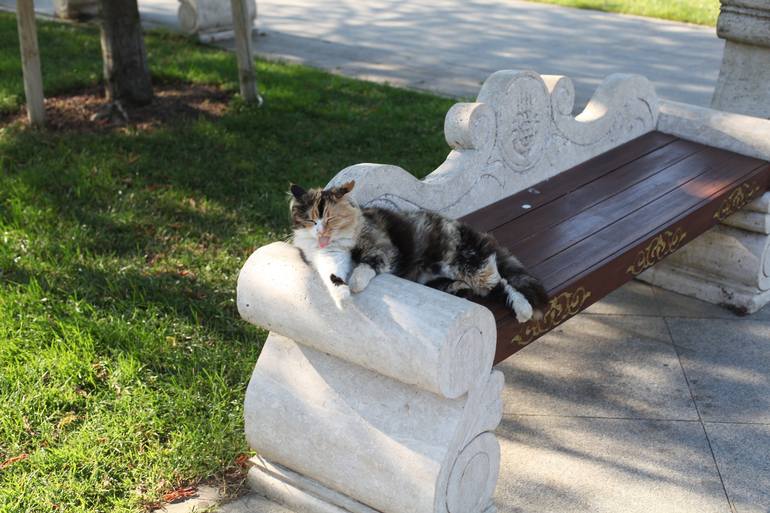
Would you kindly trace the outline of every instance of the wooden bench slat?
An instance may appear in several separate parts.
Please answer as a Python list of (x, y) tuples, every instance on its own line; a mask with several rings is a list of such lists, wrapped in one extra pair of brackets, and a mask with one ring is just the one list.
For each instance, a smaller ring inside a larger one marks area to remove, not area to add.
[[(553, 179), (533, 186), (544, 199), (529, 211), (521, 212), (520, 201), (528, 196), (520, 192), (463, 219), (479, 229), (491, 226), (500, 243), (509, 248), (543, 280), (551, 298), (550, 306), (542, 320), (519, 324), (508, 308), (484, 299), (476, 301), (492, 309), (498, 326), (497, 363), (576, 314), (705, 231), (767, 190), (770, 183), (770, 166), (767, 162), (653, 132), (573, 168)], [(619, 154), (622, 149), (631, 150), (630, 157)]]
[[(704, 176), (708, 182), (722, 179), (726, 174), (722, 166), (727, 164), (728, 157), (714, 149), (703, 148), (703, 150), (693, 154), (660, 172), (627, 188), (547, 230), (542, 235), (523, 241), (501, 237), (503, 243), (535, 270), (542, 279), (546, 279), (547, 273), (539, 268), (568, 248), (594, 235), (611, 228), (613, 223), (633, 215), (639, 224), (631, 233), (639, 236), (646, 232), (647, 226), (639, 216), (639, 210), (664, 197), (672, 191), (683, 187), (688, 183)], [(663, 203), (658, 206), (660, 215), (667, 216), (669, 204), (667, 199), (663, 199)], [(640, 235), (639, 230), (645, 230)]]
[(705, 147), (684, 141), (680, 141), (646, 157), (656, 157), (637, 160), (593, 182), (526, 217), (527, 223), (509, 223), (492, 232), (504, 246), (508, 247), (528, 265), (534, 265), (542, 261), (543, 256), (550, 256), (589, 235), (583, 230), (599, 228), (601, 218), (608, 223), (631, 212), (706, 170), (709, 161), (713, 158)]
[[(557, 326), (604, 297), (622, 284), (634, 278), (638, 273), (684, 245), (714, 226), (716, 213), (727, 203), (733, 203), (733, 197), (740, 188), (741, 203), (762, 195), (770, 185), (770, 165), (760, 168), (737, 187), (727, 187), (715, 198), (681, 215), (664, 228), (659, 227), (641, 241), (625, 251), (620, 251), (597, 263), (592, 268), (573, 280), (551, 291), (552, 303), (558, 308), (550, 308), (543, 320), (520, 324), (508, 312), (497, 320), (498, 338), (495, 363), (502, 361)], [(661, 248), (662, 254), (657, 256), (650, 248)], [(649, 256), (649, 261), (645, 258), (640, 260), (640, 255)]]
[[(630, 163), (677, 141), (677, 137), (657, 132), (651, 132), (594, 158), (548, 180), (464, 216), (462, 220), (482, 231), (490, 232), (496, 228), (534, 210), (611, 172), (622, 166)], [(530, 209), (519, 208), (524, 204), (532, 205)]]
[[(658, 231), (682, 214), (700, 205), (713, 201), (711, 197), (718, 196), (724, 189), (738, 186), (746, 177), (745, 173), (735, 174), (733, 180), (721, 169), (710, 168), (704, 173), (700, 174), (693, 179), (640, 208), (631, 215), (625, 216), (595, 232), (594, 237), (587, 237), (533, 268), (534, 272), (552, 289), (557, 288), (577, 274), (590, 267), (590, 263), (603, 259), (642, 238), (652, 229), (659, 227)], [(760, 166), (755, 166), (745, 171), (751, 172)]]

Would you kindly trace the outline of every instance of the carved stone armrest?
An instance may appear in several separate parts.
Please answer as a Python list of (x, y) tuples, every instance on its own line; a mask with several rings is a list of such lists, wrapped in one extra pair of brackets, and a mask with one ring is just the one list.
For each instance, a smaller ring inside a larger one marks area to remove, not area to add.
[(304, 262), (298, 250), (281, 242), (258, 249), (247, 261), (238, 279), (238, 308), (244, 319), (271, 329), (251, 379), (245, 401), (246, 436), (251, 446), (260, 454), (250, 475), (254, 487), (292, 507), (311, 511), (409, 513), (480, 513), (489, 510), (499, 468), (499, 445), (493, 433), (502, 416), (502, 374), (491, 370), (497, 330), (490, 311), (473, 303), (387, 274), (375, 277), (365, 291), (355, 294), (338, 309), (315, 270)]
[(382, 275), (373, 280), (364, 293), (354, 295), (338, 309), (316, 271), (303, 261), (297, 249), (284, 243), (273, 243), (258, 250), (249, 258), (238, 279), (238, 306), (241, 316), (248, 321), (290, 338), (299, 343), (407, 384), (417, 386), (444, 397), (454, 399), (466, 393), (482, 374), (488, 374), (494, 356), (496, 327), (493, 316), (486, 308), (425, 286), (390, 275)]

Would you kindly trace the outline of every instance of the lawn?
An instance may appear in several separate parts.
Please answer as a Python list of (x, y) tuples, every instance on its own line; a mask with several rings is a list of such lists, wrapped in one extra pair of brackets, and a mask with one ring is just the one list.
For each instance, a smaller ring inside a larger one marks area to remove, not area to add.
[(571, 7), (644, 16), (703, 25), (715, 26), (720, 6), (719, 0), (529, 0), (537, 2), (554, 4)]
[[(248, 449), (242, 433), (242, 395), (266, 333), (239, 320), (233, 299), (238, 270), (254, 248), (289, 235), (285, 190), (290, 180), (309, 185), (323, 184), (345, 165), (365, 161), (395, 162), (423, 176), (448, 153), (442, 136), (443, 118), (451, 100), (355, 81), (297, 66), (258, 62), (257, 71), (266, 103), (260, 110), (233, 99), (224, 116), (168, 125), (152, 131), (121, 130), (99, 133), (31, 130), (17, 124), (0, 126), (0, 473), (0, 512), (139, 512), (175, 487), (211, 480), (220, 482), (235, 469), (234, 459)], [(47, 94), (62, 93), (98, 82), (100, 70), (98, 34), (94, 29), (40, 22), (39, 34)], [(173, 35), (151, 32), (146, 39), (155, 83), (211, 83), (233, 91), (237, 75), (233, 56)], [(23, 99), (14, 16), (0, 13), (0, 111), (17, 112)]]

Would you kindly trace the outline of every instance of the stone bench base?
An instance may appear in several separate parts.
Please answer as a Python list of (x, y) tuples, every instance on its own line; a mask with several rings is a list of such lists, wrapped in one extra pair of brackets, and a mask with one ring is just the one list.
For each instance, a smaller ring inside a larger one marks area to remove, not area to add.
[(754, 313), (770, 302), (770, 232), (769, 192), (749, 205), (746, 209), (725, 220), (725, 224), (716, 227), (639, 277), (643, 281), (659, 287), (730, 308), (741, 315)]

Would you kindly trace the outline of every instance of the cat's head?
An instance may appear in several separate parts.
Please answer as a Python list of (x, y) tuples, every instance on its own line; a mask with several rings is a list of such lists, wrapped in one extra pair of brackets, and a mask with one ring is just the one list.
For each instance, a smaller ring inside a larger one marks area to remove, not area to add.
[(358, 233), (361, 221), (361, 211), (349, 195), (355, 184), (353, 180), (340, 186), (324, 190), (317, 188), (307, 190), (296, 184), (290, 185), (291, 200), (290, 205), (293, 231), (296, 239), (300, 238), (307, 242), (315, 242), (317, 248), (323, 249), (329, 246), (333, 247), (338, 245), (351, 246)]

